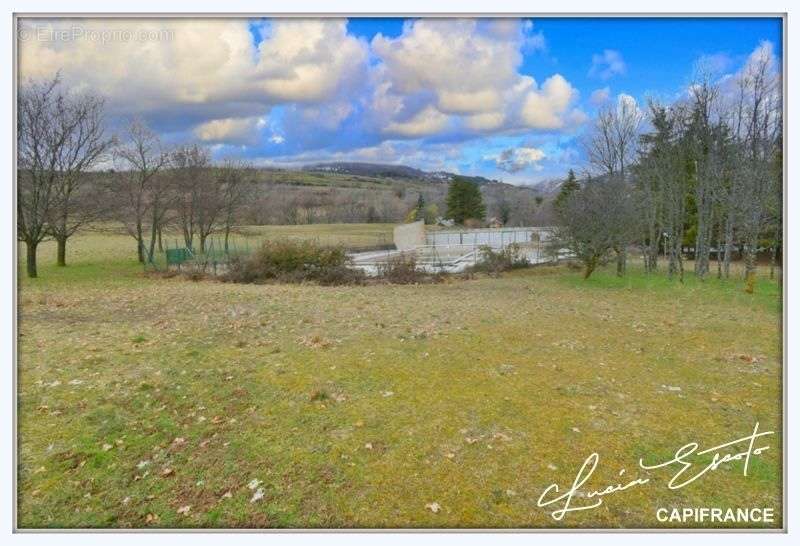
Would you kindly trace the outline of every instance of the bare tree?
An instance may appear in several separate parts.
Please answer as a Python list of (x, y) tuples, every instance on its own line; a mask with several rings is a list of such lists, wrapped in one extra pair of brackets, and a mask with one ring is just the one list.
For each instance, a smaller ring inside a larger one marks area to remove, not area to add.
[(203, 192), (208, 186), (210, 175), (209, 171), (211, 160), (210, 155), (206, 149), (196, 145), (178, 147), (171, 155), (171, 167), (170, 174), (174, 188), (177, 194), (177, 220), (181, 228), (186, 248), (192, 249), (198, 224)]
[(225, 159), (217, 170), (217, 181), (221, 187), (222, 203), (222, 226), (224, 234), (224, 252), (229, 252), (229, 240), (230, 234), (236, 220), (236, 215), (243, 205), (250, 194), (251, 187), (251, 180), (247, 177), (252, 167), (241, 161), (233, 159)]
[(686, 136), (686, 148), (694, 194), (694, 209), (696, 217), (694, 270), (696, 275), (703, 280), (709, 271), (711, 245), (715, 220), (715, 214), (720, 215), (726, 212), (719, 206), (725, 202), (725, 191), (724, 184), (729, 158), (727, 153), (729, 149), (727, 145), (730, 134), (721, 112), (720, 93), (719, 87), (714, 81), (715, 77), (710, 69), (702, 65), (697, 65), (695, 69), (695, 81), (689, 88), (691, 116)]
[(137, 244), (137, 256), (140, 263), (145, 263), (145, 230), (149, 222), (151, 235), (150, 244), (150, 256), (152, 256), (159, 227), (163, 221), (169, 206), (169, 200), (166, 195), (168, 188), (164, 178), (160, 175), (168, 160), (167, 154), (163, 151), (158, 136), (153, 132), (140, 120), (133, 120), (127, 128), (123, 140), (114, 151), (114, 157), (117, 168), (116, 173), (116, 187), (120, 193), (120, 199), (117, 210), (118, 216)]
[[(625, 183), (627, 171), (636, 158), (639, 135), (643, 116), (632, 97), (621, 95), (616, 104), (601, 109), (591, 132), (585, 142), (585, 146), (590, 165), (609, 179), (616, 178)], [(613, 247), (617, 257), (617, 275), (625, 274), (628, 240), (618, 240)]]
[(61, 88), (59, 77), (55, 76), (52, 80), (41, 82), (30, 81), (20, 88), (18, 99), (18, 237), (26, 243), (26, 267), (28, 276), (37, 277), (37, 247), (47, 236), (54, 236), (58, 242), (58, 265), (65, 265), (66, 240), (90, 218), (79, 213), (78, 205), (87, 204), (79, 195), (84, 179), (84, 174), (96, 165), (111, 143), (104, 136), (102, 100), (90, 94), (68, 93)]
[(768, 207), (775, 188), (775, 178), (781, 176), (781, 169), (774, 168), (776, 157), (779, 157), (782, 132), (782, 123), (780, 79), (770, 51), (762, 48), (747, 64), (737, 82), (739, 102), (734, 109), (735, 113), (734, 123), (741, 146), (740, 151), (742, 163), (739, 173), (740, 216), (746, 277), (752, 282), (755, 272), (759, 238), (768, 217)]
[(114, 142), (105, 136), (103, 114), (104, 105), (103, 100), (87, 93), (68, 102), (63, 106), (74, 121), (74, 127), (66, 141), (65, 152), (62, 156), (54, 197), (48, 220), (48, 228), (57, 243), (57, 265), (66, 266), (66, 247), (68, 239), (80, 229), (99, 218), (105, 211), (104, 203), (100, 195), (100, 185), (92, 184), (87, 172), (105, 157)]

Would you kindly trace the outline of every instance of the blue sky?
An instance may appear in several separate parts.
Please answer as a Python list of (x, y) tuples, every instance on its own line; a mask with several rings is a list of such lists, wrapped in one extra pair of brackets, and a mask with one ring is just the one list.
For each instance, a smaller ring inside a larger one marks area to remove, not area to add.
[[(713, 67), (719, 79), (736, 75), (755, 51), (767, 47), (778, 62), (782, 58), (780, 18), (549, 18), (489, 20), (354, 18), (347, 20), (167, 20), (79, 20), (89, 30), (121, 29), (159, 38), (136, 40), (27, 40), (20, 45), (20, 76), (38, 78), (60, 71), (66, 84), (106, 96), (111, 127), (116, 130), (130, 117), (143, 117), (168, 145), (183, 141), (196, 141), (211, 147), (215, 157), (238, 156), (262, 165), (293, 165), (332, 160), (401, 163), (429, 170), (445, 169), (525, 184), (561, 176), (569, 169), (584, 166), (580, 140), (598, 109), (627, 94), (643, 106), (649, 96), (672, 102), (684, 95), (698, 59)], [(74, 28), (75, 20), (29, 20), (22, 24), (39, 28)]]

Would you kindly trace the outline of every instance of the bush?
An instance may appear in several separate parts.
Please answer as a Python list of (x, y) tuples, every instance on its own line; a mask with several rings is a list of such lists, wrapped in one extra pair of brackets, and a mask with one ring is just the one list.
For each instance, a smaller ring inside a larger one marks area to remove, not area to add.
[(390, 258), (384, 263), (378, 265), (378, 277), (391, 283), (402, 284), (410, 284), (417, 283), (424, 276), (424, 272), (420, 271), (416, 265), (416, 259), (414, 255), (401, 253), (398, 256)]
[(386, 282), (394, 284), (416, 284), (441, 282), (445, 275), (441, 273), (437, 274), (431, 274), (417, 267), (415, 254), (401, 254), (391, 258), (386, 262), (378, 265), (378, 273), (377, 278)]
[(479, 247), (480, 261), (470, 269), (475, 272), (485, 272), (492, 276), (499, 276), (500, 273), (514, 269), (526, 267), (530, 265), (526, 257), (522, 255), (519, 244), (513, 243), (497, 251), (486, 245)]
[(250, 283), (274, 280), (295, 283), (307, 281), (317, 281), (323, 284), (350, 284), (363, 281), (363, 273), (347, 268), (348, 257), (343, 247), (322, 247), (310, 241), (279, 240), (266, 242), (249, 257), (232, 257), (225, 279), (233, 282)]
[(366, 280), (366, 274), (361, 270), (355, 269), (345, 266), (338, 266), (325, 269), (321, 271), (317, 279), (320, 285), (326, 286), (347, 285), (358, 285), (365, 284)]

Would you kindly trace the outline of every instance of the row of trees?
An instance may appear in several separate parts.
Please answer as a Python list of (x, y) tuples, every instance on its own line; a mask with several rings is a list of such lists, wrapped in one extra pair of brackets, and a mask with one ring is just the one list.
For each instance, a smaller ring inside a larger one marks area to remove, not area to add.
[[(90, 223), (111, 220), (121, 222), (136, 242), (138, 260), (143, 263), (161, 246), (164, 228), (178, 226), (187, 247), (205, 249), (207, 238), (214, 232), (223, 232), (226, 249), (237, 211), (242, 207), (249, 193), (252, 169), (240, 161), (228, 160), (213, 165), (208, 151), (196, 145), (178, 146), (167, 151), (156, 134), (136, 119), (130, 123), (121, 138), (107, 136), (105, 129), (103, 100), (89, 93), (71, 93), (64, 91), (58, 77), (48, 82), (29, 82), (20, 88), (18, 103), (18, 237), (26, 246), (26, 269), (29, 277), (37, 277), (37, 249), (42, 240), (53, 239), (58, 243), (57, 262), (60, 267), (66, 265), (66, 249), (69, 238)], [(113, 165), (106, 176), (99, 168), (109, 164)]]
[(186, 248), (205, 251), (208, 238), (212, 233), (223, 233), (226, 252), (237, 212), (244, 204), (251, 190), (251, 168), (243, 162), (229, 159), (217, 165), (213, 165), (208, 150), (196, 145), (183, 145), (166, 152), (156, 134), (139, 121), (134, 121), (127, 127), (124, 140), (113, 149), (114, 172), (113, 183), (120, 195), (114, 217), (125, 225), (127, 232), (136, 240), (138, 260), (143, 263), (158, 250), (163, 250), (163, 230), (174, 225), (181, 232)]
[(598, 264), (615, 257), (618, 275), (624, 274), (628, 248), (640, 247), (646, 271), (656, 271), (660, 254), (666, 257), (668, 275), (684, 279), (684, 248), (691, 247), (694, 258), (694, 272), (701, 280), (710, 273), (714, 256), (719, 277), (728, 277), (733, 253), (738, 250), (744, 259), (746, 277), (754, 275), (759, 248), (770, 247), (774, 259), (781, 245), (782, 175), (782, 119), (779, 75), (769, 50), (764, 50), (753, 56), (736, 79), (717, 81), (701, 66), (686, 98), (669, 105), (650, 100), (646, 112), (640, 111), (633, 100), (625, 97), (601, 111), (585, 144), (591, 171), (581, 185), (574, 178), (564, 184), (555, 204), (559, 215), (558, 240), (583, 262), (587, 278)]

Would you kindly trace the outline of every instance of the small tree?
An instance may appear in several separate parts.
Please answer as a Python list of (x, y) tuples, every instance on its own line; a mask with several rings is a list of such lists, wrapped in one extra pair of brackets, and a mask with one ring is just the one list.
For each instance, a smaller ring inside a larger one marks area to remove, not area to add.
[(446, 198), (447, 212), (447, 216), (453, 220), (458, 224), (463, 224), (468, 220), (483, 220), (486, 213), (486, 208), (479, 187), (470, 180), (460, 176), (455, 176), (450, 184)]
[(512, 210), (511, 204), (504, 199), (498, 204), (498, 212), (500, 221), (503, 225), (507, 225), (510, 221)]
[(630, 239), (635, 218), (631, 200), (625, 184), (616, 177), (589, 182), (569, 196), (562, 207), (558, 210), (559, 224), (555, 231), (552, 241), (555, 250), (567, 249), (584, 265), (584, 278), (588, 278), (598, 266), (605, 264), (611, 252)]
[(424, 197), (421, 192), (418, 196), (416, 207), (417, 214), (415, 215), (419, 218), (424, 218), (424, 211), (426, 203)]

